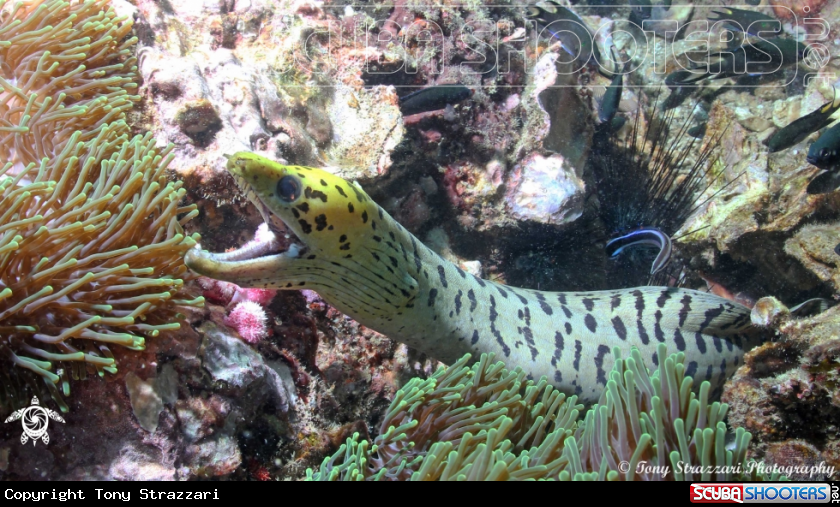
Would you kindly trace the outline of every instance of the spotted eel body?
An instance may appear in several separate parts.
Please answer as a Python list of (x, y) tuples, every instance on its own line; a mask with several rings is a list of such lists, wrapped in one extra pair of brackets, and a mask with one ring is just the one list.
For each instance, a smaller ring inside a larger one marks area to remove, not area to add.
[(614, 360), (614, 346), (626, 356), (632, 346), (638, 347), (652, 370), (658, 363), (655, 347), (664, 342), (670, 352), (685, 352), (686, 373), (711, 382), (718, 389), (740, 363), (745, 352), (760, 341), (749, 331), (750, 311), (746, 307), (711, 294), (678, 288), (647, 287), (595, 292), (544, 292), (505, 286), (470, 275), (425, 246), (384, 211), (361, 188), (321, 169), (282, 165), (250, 153), (238, 153), (228, 158), (228, 170), (268, 223), (281, 219), (306, 246), (274, 254), (270, 243), (219, 255), (193, 248), (184, 261), (196, 273), (248, 287), (315, 290), (331, 304), (364, 325), (450, 364), (465, 354), (494, 353), (510, 367), (520, 367), (534, 379), (545, 375), (555, 386), (588, 402), (599, 398)]

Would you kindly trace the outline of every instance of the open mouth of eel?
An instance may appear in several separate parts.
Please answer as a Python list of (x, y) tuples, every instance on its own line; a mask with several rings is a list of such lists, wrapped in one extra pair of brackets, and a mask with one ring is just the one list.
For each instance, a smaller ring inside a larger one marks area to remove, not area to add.
[(254, 205), (264, 221), (256, 230), (254, 238), (241, 247), (224, 253), (213, 253), (197, 248), (190, 250), (185, 258), (185, 262), (190, 269), (206, 276), (215, 277), (221, 275), (221, 267), (234, 265), (244, 267), (252, 263), (276, 262), (286, 262), (299, 258), (307, 252), (308, 248), (277, 215), (273, 214), (268, 207), (261, 200), (256, 193), (242, 178), (232, 175), (241, 191), (248, 201)]

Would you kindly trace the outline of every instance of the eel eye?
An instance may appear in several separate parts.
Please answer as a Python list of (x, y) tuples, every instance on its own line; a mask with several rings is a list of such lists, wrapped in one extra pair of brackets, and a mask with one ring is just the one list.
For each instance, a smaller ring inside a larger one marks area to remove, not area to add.
[(277, 196), (282, 200), (288, 202), (292, 202), (298, 198), (301, 194), (301, 186), (299, 181), (293, 176), (287, 175), (280, 179), (277, 184), (276, 191)]

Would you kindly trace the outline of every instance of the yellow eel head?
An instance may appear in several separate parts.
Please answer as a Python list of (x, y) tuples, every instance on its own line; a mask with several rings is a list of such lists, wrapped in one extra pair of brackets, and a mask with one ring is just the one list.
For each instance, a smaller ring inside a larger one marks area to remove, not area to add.
[[(274, 234), (264, 235), (236, 251), (216, 254), (197, 249), (190, 250), (185, 257), (185, 264), (195, 272), (213, 278), (232, 282), (244, 287), (262, 287), (284, 289), (312, 288), (332, 300), (375, 301), (395, 307), (402, 305), (416, 292), (417, 283), (405, 269), (387, 269), (372, 268), (378, 244), (389, 231), (389, 224), (396, 224), (361, 188), (321, 169), (283, 165), (252, 153), (240, 152), (228, 157), (227, 168), (244, 194), (257, 208), (272, 231), (279, 234), (287, 228), (296, 235), (301, 244), (294, 244), (285, 251), (281, 251), (281, 243)], [(382, 299), (381, 286), (387, 278), (390, 295)]]

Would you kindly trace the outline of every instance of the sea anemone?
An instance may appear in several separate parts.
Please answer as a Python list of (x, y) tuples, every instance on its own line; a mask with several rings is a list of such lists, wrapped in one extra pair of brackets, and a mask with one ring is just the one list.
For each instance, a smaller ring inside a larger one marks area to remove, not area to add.
[(140, 97), (129, 93), (136, 88), (136, 59), (132, 54), (137, 37), (130, 37), (133, 23), (117, 16), (105, 0), (73, 1), (20, 1), (12, 3), (0, 0), (0, 160), (25, 164), (54, 156), (73, 138), (73, 142), (86, 142), (98, 136), (102, 126), (108, 124), (120, 134), (129, 132), (128, 125), (118, 122)]
[[(429, 380), (412, 379), (394, 398), (372, 443), (353, 435), (332, 457), (326, 458), (319, 469), (306, 471), (309, 480), (475, 480), (536, 479), (587, 480), (736, 480), (779, 479), (761, 475), (745, 456), (751, 435), (740, 428), (735, 434), (734, 450), (725, 449), (727, 404), (708, 403), (709, 382), (702, 382), (698, 394), (692, 391), (693, 379), (685, 375), (684, 354), (666, 355), (665, 345), (660, 345), (658, 355), (665, 358), (651, 376), (646, 368), (636, 348), (628, 359), (616, 361), (602, 398), (587, 413), (582, 423), (577, 420), (582, 406), (550, 386), (544, 377), (537, 382), (527, 380), (521, 370), (507, 371), (502, 363), (492, 363), (492, 356), (484, 355), (470, 368), (468, 354), (448, 368), (440, 368)], [(677, 473), (674, 467), (678, 461), (695, 467), (728, 466), (719, 473)], [(642, 460), (672, 470), (666, 474), (637, 472), (636, 465)], [(629, 464), (628, 470), (621, 467), (622, 460)]]
[(181, 259), (198, 238), (186, 236), (181, 225), (198, 213), (194, 206), (179, 205), (186, 192), (181, 182), (170, 182), (165, 173), (172, 147), (159, 151), (150, 135), (131, 137), (123, 117), (135, 98), (126, 91), (136, 86), (130, 22), (124, 24), (102, 0), (69, 3), (57, 1), (0, 3), (0, 205), (0, 352), (14, 367), (0, 369), (0, 409), (7, 410), (27, 402), (26, 391), (39, 388), (33, 379), (41, 377), (61, 409), (68, 410), (59, 390), (69, 394), (69, 378), (81, 378), (88, 372), (116, 372), (113, 345), (133, 350), (143, 349), (146, 339), (178, 327), (178, 305), (201, 305), (204, 298), (191, 298), (184, 289), (184, 279), (189, 275)]

